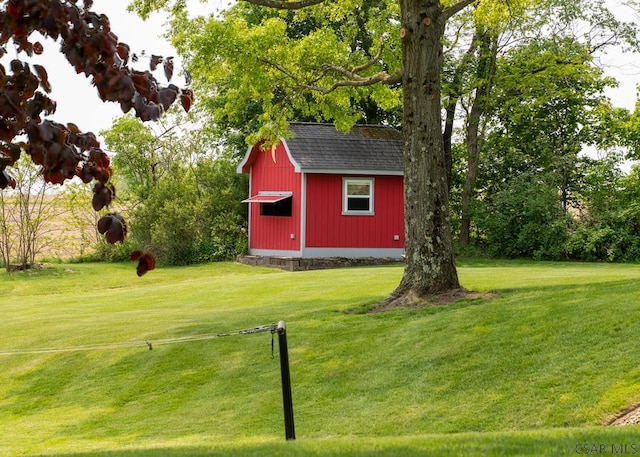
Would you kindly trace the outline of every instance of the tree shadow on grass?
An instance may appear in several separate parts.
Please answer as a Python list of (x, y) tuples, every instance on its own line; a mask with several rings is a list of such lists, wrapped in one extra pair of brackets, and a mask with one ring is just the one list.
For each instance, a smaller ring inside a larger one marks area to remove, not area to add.
[(585, 301), (603, 299), (610, 302), (620, 296), (620, 301), (640, 295), (640, 282), (635, 279), (605, 280), (599, 281), (594, 280), (589, 282), (568, 284), (549, 284), (529, 285), (520, 287), (516, 285), (485, 292), (476, 292), (463, 289), (457, 289), (443, 294), (422, 299), (408, 300), (401, 306), (390, 306), (384, 301), (372, 301), (353, 307), (343, 309), (339, 311), (346, 314), (366, 314), (384, 312), (416, 312), (429, 315), (458, 310), (473, 306), (484, 305), (498, 299), (504, 299), (522, 304), (533, 300), (539, 302), (548, 299), (562, 300), (563, 296), (568, 301), (574, 302), (582, 297)]

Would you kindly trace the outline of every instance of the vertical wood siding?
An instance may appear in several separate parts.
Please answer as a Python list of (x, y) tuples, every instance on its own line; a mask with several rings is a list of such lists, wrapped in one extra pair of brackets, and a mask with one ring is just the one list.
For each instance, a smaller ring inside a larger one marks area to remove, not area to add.
[[(404, 248), (404, 225), (403, 180), (402, 176), (374, 176), (374, 215), (342, 215), (342, 175), (320, 174), (307, 175), (307, 201), (306, 246), (310, 248), (320, 247), (357, 248)], [(394, 235), (398, 235), (399, 240), (394, 240)]]
[[(252, 152), (255, 156), (255, 161), (252, 165), (251, 178), (251, 191), (253, 196), (260, 191), (293, 191), (292, 202), (292, 217), (272, 216), (260, 216), (260, 203), (250, 203), (251, 218), (250, 237), (250, 249), (300, 250), (300, 214), (301, 192), (301, 174), (295, 172), (282, 143), (276, 148), (275, 163), (272, 157), (271, 150), (259, 151), (256, 146)], [(296, 238), (291, 238), (292, 233)]]

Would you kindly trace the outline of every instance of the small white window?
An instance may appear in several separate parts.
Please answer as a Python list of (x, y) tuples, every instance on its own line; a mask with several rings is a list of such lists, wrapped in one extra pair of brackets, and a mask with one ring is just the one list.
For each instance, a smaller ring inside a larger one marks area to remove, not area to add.
[(374, 190), (374, 178), (343, 178), (343, 214), (372, 215), (374, 212)]

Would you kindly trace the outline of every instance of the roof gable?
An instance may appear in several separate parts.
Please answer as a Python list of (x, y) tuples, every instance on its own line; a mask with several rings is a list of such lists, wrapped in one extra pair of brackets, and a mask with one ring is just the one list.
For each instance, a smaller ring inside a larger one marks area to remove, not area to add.
[[(347, 173), (385, 175), (403, 175), (403, 140), (400, 132), (390, 127), (369, 125), (354, 125), (349, 133), (340, 132), (332, 124), (292, 122), (289, 127), (294, 137), (282, 141), (288, 156), (297, 171), (307, 173)], [(238, 172), (246, 172), (253, 162), (252, 155), (260, 149), (254, 146), (249, 148), (245, 157), (238, 167)]]

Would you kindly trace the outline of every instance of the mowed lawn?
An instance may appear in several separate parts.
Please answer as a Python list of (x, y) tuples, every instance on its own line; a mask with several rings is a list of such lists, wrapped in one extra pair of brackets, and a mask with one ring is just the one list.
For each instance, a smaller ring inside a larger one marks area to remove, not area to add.
[[(640, 265), (460, 261), (459, 274), (465, 289), (494, 293), (494, 297), (460, 301), (452, 305), (369, 313), (365, 312), (391, 292), (401, 278), (402, 266), (367, 267), (293, 273), (228, 263), (157, 269), (138, 279), (133, 264), (58, 264), (45, 270), (0, 277), (0, 455), (76, 456), (307, 455), (579, 455), (603, 445), (606, 452), (640, 450), (640, 427), (605, 427), (600, 424), (640, 399)], [(277, 335), (272, 351), (272, 332), (241, 334), (237, 331), (285, 320), (287, 327), (297, 441), (285, 442)]]

